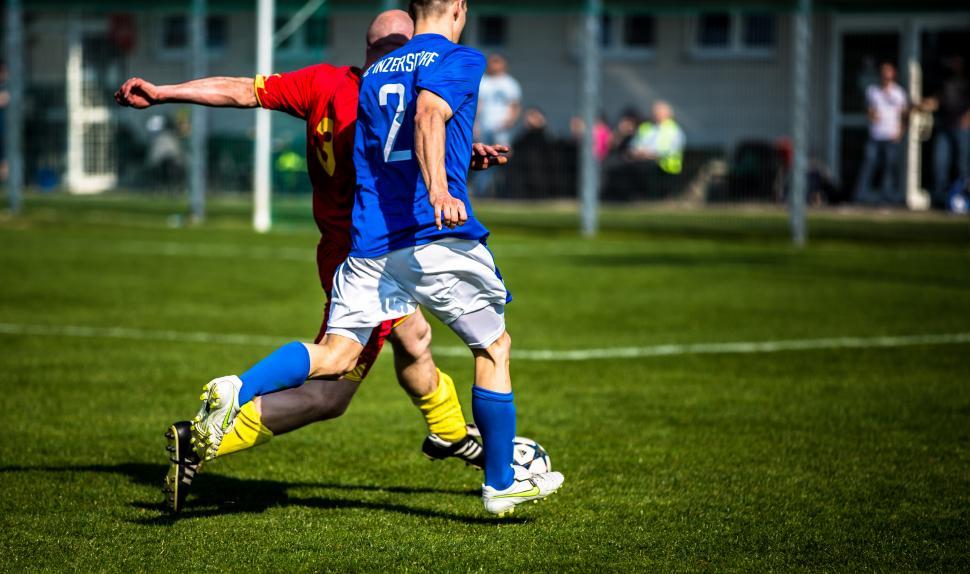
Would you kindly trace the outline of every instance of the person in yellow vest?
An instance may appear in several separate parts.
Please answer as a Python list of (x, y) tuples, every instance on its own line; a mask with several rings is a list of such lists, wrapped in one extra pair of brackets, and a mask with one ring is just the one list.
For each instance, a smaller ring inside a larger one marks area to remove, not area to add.
[(678, 174), (682, 171), (683, 153), (686, 141), (684, 133), (673, 117), (673, 111), (670, 105), (664, 101), (657, 101), (652, 108), (653, 122), (645, 122), (640, 125), (631, 147), (631, 156), (635, 159), (653, 161), (664, 172), (670, 174)]

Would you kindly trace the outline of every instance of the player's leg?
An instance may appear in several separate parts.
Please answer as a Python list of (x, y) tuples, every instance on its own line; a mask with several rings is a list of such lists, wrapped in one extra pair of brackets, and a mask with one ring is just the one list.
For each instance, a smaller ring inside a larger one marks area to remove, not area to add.
[(279, 348), (239, 376), (231, 375), (212, 380), (203, 388), (202, 407), (192, 422), (194, 449), (201, 459), (210, 460), (217, 456), (223, 437), (243, 407), (251, 402), (255, 397), (301, 386), (309, 379), (337, 380), (352, 370), (363, 347), (357, 338), (352, 339), (342, 335), (330, 334), (319, 344), (292, 342)]
[(298, 387), (257, 397), (238, 408), (227, 407), (219, 402), (221, 397), (231, 397), (228, 404), (238, 404), (238, 382), (248, 375), (248, 371), (241, 377), (223, 377), (209, 383), (203, 395), (204, 401), (202, 410), (192, 422), (182, 421), (174, 423), (166, 433), (170, 463), (163, 487), (170, 509), (176, 513), (181, 510), (193, 479), (204, 461), (231, 454), (266, 442), (274, 436), (316, 421), (340, 416), (346, 409), (360, 383), (343, 379), (310, 381)]
[[(343, 414), (360, 384), (359, 380), (350, 380), (343, 378), (339, 380), (311, 380), (298, 387), (256, 397), (242, 406), (220, 439), (212, 445), (215, 451), (214, 459), (265, 443), (276, 435), (291, 431), (313, 422), (335, 418)], [(179, 421), (173, 424), (166, 433), (170, 463), (163, 490), (166, 494), (169, 508), (175, 513), (181, 510), (195, 475), (200, 468), (202, 459), (193, 447), (195, 442), (193, 428), (202, 422)], [(322, 327), (318, 340), (324, 336)], [(325, 312), (324, 329), (327, 322)]]
[(534, 476), (525, 480), (516, 480), (512, 470), (516, 415), (509, 368), (511, 339), (505, 331), (504, 309), (508, 294), (488, 249), (478, 241), (444, 240), (393, 253), (388, 269), (410, 287), (416, 300), (451, 328), (471, 349), (475, 358), (476, 383), (473, 389), (473, 413), (481, 435), (485, 451), (485, 483), (483, 487), (483, 501), (488, 512), (503, 514), (512, 510), (516, 504), (549, 496), (563, 483), (561, 473), (552, 472)]
[(421, 311), (396, 322), (388, 339), (394, 351), (394, 363), (398, 382), (424, 417), (429, 433), (422, 445), (422, 452), (433, 461), (453, 456), (481, 470), (484, 465), (484, 451), (476, 439), (468, 434), (467, 426), (452, 378), (437, 368), (431, 354), (431, 328)]
[(563, 475), (557, 472), (537, 474), (525, 479), (516, 479), (512, 468), (517, 419), (510, 373), (511, 337), (505, 330), (503, 307), (493, 306), (463, 315), (449, 325), (469, 345), (475, 359), (475, 385), (472, 392), (472, 405), (474, 418), (481, 434), (485, 450), (485, 482), (483, 486), (483, 503), (487, 511), (501, 516), (514, 510), (516, 505), (545, 498), (553, 493), (562, 485)]
[[(313, 423), (338, 417), (344, 413), (359, 386), (359, 381), (342, 378), (338, 380), (312, 380), (298, 387), (257, 397), (252, 401), (243, 405), (233, 424), (224, 436), (217, 453), (217, 457), (238, 452), (269, 441), (273, 437)], [(326, 264), (326, 253), (320, 266), (321, 281), (329, 298), (333, 273), (339, 263)], [(314, 342), (318, 344), (325, 338), (330, 311), (329, 299), (325, 304), (320, 328)], [(378, 328), (370, 337), (375, 338)], [(318, 248), (318, 259), (322, 258)], [(329, 277), (325, 274), (329, 269)]]
[(383, 258), (348, 258), (338, 267), (334, 276), (327, 332), (318, 345), (293, 342), (279, 348), (240, 376), (221, 377), (210, 382), (204, 389), (202, 407), (193, 422), (194, 448), (201, 458), (208, 460), (216, 456), (222, 437), (243, 405), (258, 396), (303, 385), (307, 379), (337, 380), (353, 370), (375, 327), (388, 320), (414, 312), (416, 305), (407, 294), (387, 279), (384, 273), (386, 262)]

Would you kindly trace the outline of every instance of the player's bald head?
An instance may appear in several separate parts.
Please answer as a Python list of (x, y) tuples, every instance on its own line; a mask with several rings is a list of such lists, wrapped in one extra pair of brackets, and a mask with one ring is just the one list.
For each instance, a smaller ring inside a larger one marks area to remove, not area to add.
[(400, 10), (389, 10), (380, 13), (371, 23), (367, 31), (367, 66), (388, 53), (402, 46), (410, 40), (413, 35), (414, 29), (413, 21), (407, 12)]

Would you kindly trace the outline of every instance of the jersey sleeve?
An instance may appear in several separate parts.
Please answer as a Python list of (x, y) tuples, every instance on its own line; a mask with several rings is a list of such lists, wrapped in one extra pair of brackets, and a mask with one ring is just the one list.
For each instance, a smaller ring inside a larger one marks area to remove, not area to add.
[(485, 59), (482, 54), (474, 50), (466, 48), (459, 48), (449, 53), (435, 66), (419, 76), (416, 87), (420, 90), (429, 90), (444, 99), (454, 113), (464, 105), (475, 100), (485, 69)]
[(254, 89), (257, 100), (260, 107), (271, 110), (282, 111), (301, 119), (306, 119), (315, 88), (319, 86), (321, 78), (326, 70), (326, 65), (317, 65), (290, 72), (274, 74), (267, 76), (258, 75), (255, 79)]

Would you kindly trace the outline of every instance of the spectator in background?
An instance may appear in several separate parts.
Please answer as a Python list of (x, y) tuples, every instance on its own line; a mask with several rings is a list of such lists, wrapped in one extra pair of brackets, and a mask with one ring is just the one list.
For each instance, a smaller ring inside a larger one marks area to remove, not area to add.
[(8, 166), (5, 147), (6, 141), (6, 110), (10, 99), (10, 95), (6, 88), (7, 78), (7, 67), (5, 61), (0, 60), (0, 181), (6, 181), (8, 176)]
[(611, 139), (611, 151), (621, 157), (627, 157), (631, 149), (632, 144), (641, 121), (639, 112), (633, 108), (628, 108), (621, 114)]
[(499, 54), (492, 54), (487, 61), (487, 68), (480, 85), (477, 121), (477, 129), (479, 133), (479, 140), (502, 145), (511, 145), (512, 131), (521, 113), (521, 88), (517, 80), (507, 73), (507, 60)]
[[(868, 108), (869, 136), (865, 149), (864, 159), (857, 184), (855, 197), (860, 203), (871, 204), (889, 203), (894, 204), (903, 204), (903, 199), (899, 193), (898, 182), (900, 143), (904, 133), (904, 123), (908, 110), (908, 102), (906, 93), (896, 81), (896, 69), (891, 63), (885, 62), (880, 65), (880, 83), (871, 85), (866, 90), (866, 99)], [(882, 194), (874, 194), (869, 187), (881, 159)]]
[(512, 144), (514, 160), (509, 164), (507, 194), (514, 198), (549, 198), (552, 193), (553, 179), (556, 174), (556, 141), (547, 132), (547, 120), (542, 110), (537, 107), (529, 107), (524, 112), (522, 130)]
[(514, 147), (535, 142), (534, 143), (548, 144), (549, 138), (546, 131), (548, 123), (543, 111), (537, 107), (531, 107), (525, 110), (523, 117), (523, 129), (521, 135), (515, 140)]
[[(605, 114), (601, 113), (597, 118), (593, 127), (593, 152), (597, 162), (602, 163), (606, 158), (610, 150), (612, 138), (612, 133), (606, 119)], [(585, 137), (585, 121), (581, 118), (576, 116), (570, 119), (570, 131), (576, 145), (580, 145)]]
[(183, 184), (184, 180), (187, 161), (183, 152), (180, 135), (167, 117), (161, 114), (150, 117), (146, 123), (146, 130), (149, 136), (146, 163), (147, 170), (146, 177), (157, 185), (172, 189), (176, 188)]
[(594, 154), (598, 162), (602, 163), (606, 158), (610, 151), (612, 142), (612, 132), (607, 120), (605, 113), (601, 112), (593, 128), (593, 138)]
[(675, 175), (681, 173), (683, 160), (683, 153), (686, 142), (685, 134), (679, 125), (675, 122), (671, 106), (665, 101), (657, 101), (652, 108), (653, 122), (645, 122), (639, 126), (636, 135), (631, 143), (630, 154), (633, 159), (644, 161), (652, 161), (665, 173)]
[(963, 57), (953, 56), (946, 61), (947, 75), (936, 94), (924, 102), (922, 109), (937, 112), (936, 133), (934, 139), (934, 184), (933, 203), (939, 207), (947, 204), (949, 188), (953, 181), (950, 176), (952, 171), (956, 171), (957, 177), (964, 180), (970, 176), (970, 86), (965, 71)]
[[(514, 128), (521, 112), (521, 88), (517, 80), (507, 73), (507, 61), (502, 55), (493, 54), (488, 57), (486, 71), (480, 83), (478, 105), (475, 130), (478, 140), (500, 145), (510, 145)], [(496, 178), (502, 176), (494, 174), (495, 170), (483, 170), (475, 174), (474, 183), (474, 192), (478, 195), (494, 195)]]

